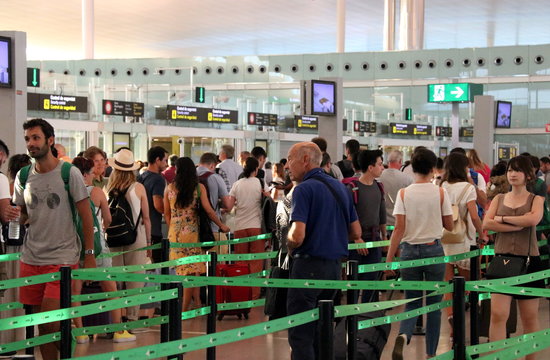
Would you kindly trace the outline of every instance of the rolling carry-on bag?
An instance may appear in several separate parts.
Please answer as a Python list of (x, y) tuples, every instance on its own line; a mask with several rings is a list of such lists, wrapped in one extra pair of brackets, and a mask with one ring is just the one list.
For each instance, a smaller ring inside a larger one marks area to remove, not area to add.
[[(252, 291), (251, 287), (227, 286), (218, 286), (216, 293), (216, 300), (218, 304), (248, 301), (252, 300)], [(248, 265), (236, 264), (223, 264), (221, 265), (217, 265), (216, 272), (216, 276), (221, 277), (229, 277), (240, 276), (250, 274), (250, 269)], [(236, 315), (240, 320), (244, 315), (244, 319), (248, 319), (248, 315), (250, 311), (250, 307), (245, 309), (223, 310), (218, 312), (217, 320), (222, 320), (225, 315)]]

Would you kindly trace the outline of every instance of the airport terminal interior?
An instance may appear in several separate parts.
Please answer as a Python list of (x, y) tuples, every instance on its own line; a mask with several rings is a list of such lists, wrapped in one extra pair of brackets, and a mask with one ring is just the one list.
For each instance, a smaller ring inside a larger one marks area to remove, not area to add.
[[(70, 160), (93, 145), (103, 150), (107, 158), (113, 158), (119, 148), (131, 149), (135, 160), (147, 161), (148, 149), (160, 145), (169, 154), (191, 158), (196, 165), (204, 153), (219, 154), (223, 145), (232, 145), (236, 155), (259, 146), (265, 150), (268, 163), (279, 163), (294, 145), (319, 136), (326, 139), (332, 164), (347, 158), (345, 143), (356, 139), (362, 150), (381, 150), (384, 165), (391, 153), (402, 152), (403, 162), (410, 161), (417, 146), (425, 147), (444, 160), (454, 148), (475, 149), (488, 168), (526, 153), (542, 158), (550, 156), (550, 23), (547, 18), (550, 0), (531, 2), (504, 0), (447, 2), (419, 0), (238, 0), (145, 1), (117, 0), (46, 1), (30, 0), (22, 2), (0, 0), (0, 138), (14, 154), (27, 153), (22, 124), (29, 119), (43, 118), (55, 128), (55, 142), (63, 145)], [(189, 340), (207, 334), (207, 307), (202, 315), (183, 320), (180, 333), (191, 351), (185, 351), (184, 359), (292, 359), (286, 327), (272, 333), (267, 327), (241, 330), (216, 340), (216, 355), (207, 352), (206, 340)], [(116, 343), (102, 334), (91, 336), (88, 343), (76, 345), (73, 356), (98, 359), (156, 358), (176, 354), (161, 353), (161, 324), (134, 326), (135, 342)], [(550, 295), (548, 288), (539, 291), (540, 334), (522, 339), (523, 326), (518, 312), (516, 330), (507, 335), (514, 340), (480, 351), (486, 359), (514, 360), (534, 351), (537, 359), (550, 359)], [(392, 326), (382, 352), (355, 359), (425, 359), (425, 334), (414, 335), (401, 358), (392, 353), (405, 307), (403, 290), (380, 289), (380, 301), (397, 301), (381, 314)], [(7, 318), (25, 316), (19, 300), (0, 297), (0, 359), (7, 344), (6, 359), (32, 354), (33, 347), (25, 343), (24, 325), (13, 331)], [(464, 360), (477, 356), (471, 329), (470, 303), (465, 310), (465, 337), (459, 346), (443, 311), (437, 358)], [(263, 297), (243, 305), (252, 308), (244, 320), (230, 315), (217, 321), (216, 333), (270, 322), (263, 309)], [(265, 274), (256, 274), (256, 278), (269, 277), (271, 260), (265, 256)], [(490, 322), (488, 317), (473, 317), (482, 328)], [(547, 247), (548, 226), (542, 229), (542, 245)], [(14, 260), (11, 254), (0, 254), (0, 263)], [(425, 332), (425, 314), (416, 329)], [(35, 359), (42, 359), (38, 344), (34, 348)], [(550, 179), (550, 164), (540, 170)], [(489, 341), (486, 334), (478, 338), (479, 345)], [(17, 334), (13, 337), (1, 337), (7, 330)], [(0, 168), (6, 174), (7, 161)]]

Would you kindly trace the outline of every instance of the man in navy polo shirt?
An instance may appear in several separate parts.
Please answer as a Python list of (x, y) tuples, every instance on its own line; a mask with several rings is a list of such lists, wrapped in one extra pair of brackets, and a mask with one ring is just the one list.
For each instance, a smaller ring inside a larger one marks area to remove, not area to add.
[[(303, 142), (293, 145), (288, 153), (286, 168), (292, 180), (300, 183), (294, 190), (292, 200), (291, 220), (292, 224), (288, 234), (288, 245), (294, 259), (290, 274), (290, 279), (308, 279), (341, 280), (341, 266), (340, 259), (348, 255), (348, 241), (361, 243), (361, 229), (350, 193), (346, 190), (345, 186), (325, 173), (320, 167), (322, 154), (318, 146), (311, 142)], [(292, 360), (313, 360), (317, 358), (317, 321), (289, 329), (289, 343), (292, 349)], [(333, 299), (335, 290), (307, 289), (291, 289), (287, 293), (287, 313), (291, 315), (317, 308), (318, 300)]]

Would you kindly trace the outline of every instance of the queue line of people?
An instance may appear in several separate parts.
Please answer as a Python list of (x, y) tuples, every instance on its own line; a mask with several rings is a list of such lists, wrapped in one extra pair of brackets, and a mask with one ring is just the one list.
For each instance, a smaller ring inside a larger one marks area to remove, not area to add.
[[(263, 169), (268, 155), (259, 147), (240, 154), (237, 164), (233, 146), (223, 145), (218, 158), (213, 153), (203, 153), (197, 167), (190, 158), (171, 156), (161, 147), (149, 148), (146, 168), (138, 163), (129, 148), (120, 149), (109, 160), (101, 149), (93, 146), (73, 160), (67, 192), (60, 174), (62, 163), (68, 160), (63, 148), (55, 145), (54, 128), (43, 119), (32, 119), (24, 124), (26, 147), (34, 162), (24, 185), (15, 173), (30, 161), (22, 155), (14, 156), (9, 176), (13, 179), (14, 206), (8, 205), (12, 195), (5, 196), (4, 180), (0, 175), (0, 217), (4, 223), (17, 218), (28, 225), (26, 239), (21, 248), (7, 249), (12, 252), (23, 251), (20, 274), (10, 271), (11, 276), (27, 276), (55, 271), (61, 266), (81, 267), (110, 266), (107, 261), (96, 265), (93, 243), (92, 215), (86, 199), (90, 198), (98, 210), (104, 241), (110, 225), (108, 199), (122, 195), (129, 204), (136, 227), (136, 240), (128, 246), (104, 247), (106, 251), (127, 251), (159, 242), (163, 238), (162, 217), (168, 226), (167, 238), (172, 242), (199, 242), (196, 209), (199, 202), (208, 215), (219, 241), (233, 227), (236, 237), (260, 235), (262, 198), (271, 196), (278, 202), (276, 239), (280, 250), (292, 254), (291, 278), (340, 279), (339, 265), (342, 258), (353, 258), (364, 264), (380, 262), (380, 248), (364, 249), (348, 253), (346, 244), (388, 239), (387, 225), (395, 225), (386, 261), (391, 262), (400, 248), (400, 258), (406, 260), (462, 253), (478, 242), (487, 243), (486, 229), (497, 231), (496, 252), (525, 256), (525, 244), (517, 246), (541, 219), (544, 197), (531, 195), (536, 177), (533, 157), (525, 155), (512, 159), (504, 168), (508, 186), (497, 184), (497, 170), (489, 172), (475, 152), (456, 149), (445, 159), (439, 179), (433, 175), (439, 160), (429, 149), (416, 148), (409, 165), (400, 170), (403, 155), (395, 150), (388, 158), (388, 169), (384, 169), (382, 152), (378, 150), (359, 150), (357, 140), (348, 140), (346, 159), (333, 165), (326, 151), (326, 140), (317, 137), (310, 142), (296, 144), (289, 151), (287, 159), (273, 165), (273, 178), (270, 182)], [(23, 287), (19, 300), (40, 312), (59, 307), (58, 281), (44, 285)], [(316, 359), (315, 323), (292, 328), (288, 333), (293, 359)], [(465, 261), (401, 270), (402, 280), (443, 280), (452, 276), (455, 267), (467, 278), (469, 269)], [(334, 298), (334, 292), (290, 288), (287, 303), (288, 314), (293, 314), (315, 307), (319, 299)], [(451, 204), (457, 205), (460, 217), (466, 219), (467, 229), (463, 243), (450, 245), (441, 243), (442, 230), (453, 228)], [(492, 307), (490, 341), (502, 339), (502, 321), (506, 319), (510, 296), (495, 293), (503, 306)], [(428, 314), (426, 345), (426, 356), (431, 357), (436, 355), (441, 323), (439, 310)], [(111, 266), (132, 265), (161, 261), (159, 254), (138, 251), (115, 256)], [(518, 298), (525, 332), (537, 331), (538, 323), (532, 309), (538, 309), (538, 298)], [(393, 350), (393, 359), (402, 359), (405, 345), (410, 339), (415, 318), (402, 322)], [(82, 219), (84, 238), (80, 246), (68, 208), (71, 200)], [(175, 272), (180, 275), (199, 275), (205, 272), (203, 263), (177, 266)], [(235, 246), (235, 253), (264, 252), (266, 243), (258, 241)], [(200, 296), (197, 288), (184, 290), (184, 311), (198, 305)], [(139, 307), (129, 307), (124, 314), (113, 312), (113, 322), (138, 320)], [(200, 248), (171, 248), (170, 259), (200, 254)], [(538, 247), (527, 247), (532, 260), (528, 272), (541, 270)], [(40, 347), (44, 359), (54, 359), (58, 355), (54, 344), (46, 344)], [(114, 342), (134, 341), (136, 336), (122, 330), (114, 335)], [(40, 326), (41, 334), (56, 332), (58, 324), (53, 323)], [(364, 291), (362, 302), (376, 301), (378, 293)], [(9, 154), (6, 145), (0, 142), (0, 161), (6, 161)], [(252, 273), (262, 271), (263, 261), (254, 261), (250, 263)], [(550, 165), (543, 157), (539, 166), (545, 175), (550, 172)], [(362, 280), (376, 280), (379, 273), (362, 274)], [(105, 282), (103, 290), (114, 291), (115, 283)], [(58, 234), (54, 243), (44, 240), (45, 235)], [(420, 302), (407, 303), (406, 310), (417, 309)], [(406, 291), (406, 298), (419, 297), (418, 292)], [(126, 283), (127, 288), (142, 287), (142, 283)], [(260, 289), (253, 289), (253, 299), (260, 298)], [(487, 206), (487, 190), (490, 194), (491, 205)], [(435, 304), (439, 296), (428, 297)], [(550, 189), (547, 183), (539, 192)], [(412, 178), (404, 170), (408, 168), (413, 174)], [(82, 284), (75, 284), (77, 292)], [(452, 312), (447, 317), (452, 323)], [(80, 247), (86, 251), (80, 256)]]

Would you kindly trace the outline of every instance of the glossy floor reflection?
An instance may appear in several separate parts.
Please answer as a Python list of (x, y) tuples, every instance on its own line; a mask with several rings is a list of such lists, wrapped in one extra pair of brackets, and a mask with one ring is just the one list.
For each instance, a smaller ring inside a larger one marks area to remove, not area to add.
[[(217, 360), (238, 360), (242, 359), (259, 360), (285, 360), (290, 359), (290, 352), (288, 344), (286, 331), (275, 333), (217, 347)], [(88, 344), (77, 345), (75, 357), (104, 353), (111, 355), (105, 358), (110, 360), (112, 352), (159, 343), (160, 327), (153, 327), (136, 333), (137, 337), (136, 342), (114, 344), (112, 340), (98, 339)], [(254, 308), (248, 320), (238, 320), (236, 316), (227, 316), (221, 321), (217, 322), (218, 331), (226, 330), (254, 324), (265, 321), (262, 308)], [(424, 336), (414, 336), (410, 344), (405, 348), (405, 360), (425, 359)], [(183, 338), (189, 338), (205, 334), (205, 317), (183, 321)], [(438, 354), (447, 352), (452, 347), (449, 338), (450, 328), (448, 322), (443, 320)], [(549, 305), (548, 300), (540, 300), (540, 314), (541, 328), (550, 328)], [(395, 337), (398, 331), (398, 324), (394, 323), (392, 329), (389, 340), (384, 350), (382, 360), (390, 360)], [(206, 350), (199, 350), (185, 354), (184, 359), (189, 360), (206, 359)], [(550, 359), (550, 348), (538, 353), (538, 359)], [(387, 312), (391, 314), (401, 312), (402, 307)], [(518, 331), (521, 331), (521, 325), (518, 321)], [(481, 338), (480, 342), (486, 342), (486, 338)], [(398, 298), (402, 295), (398, 295), (393, 298)], [(38, 354), (37, 359), (41, 358)]]

